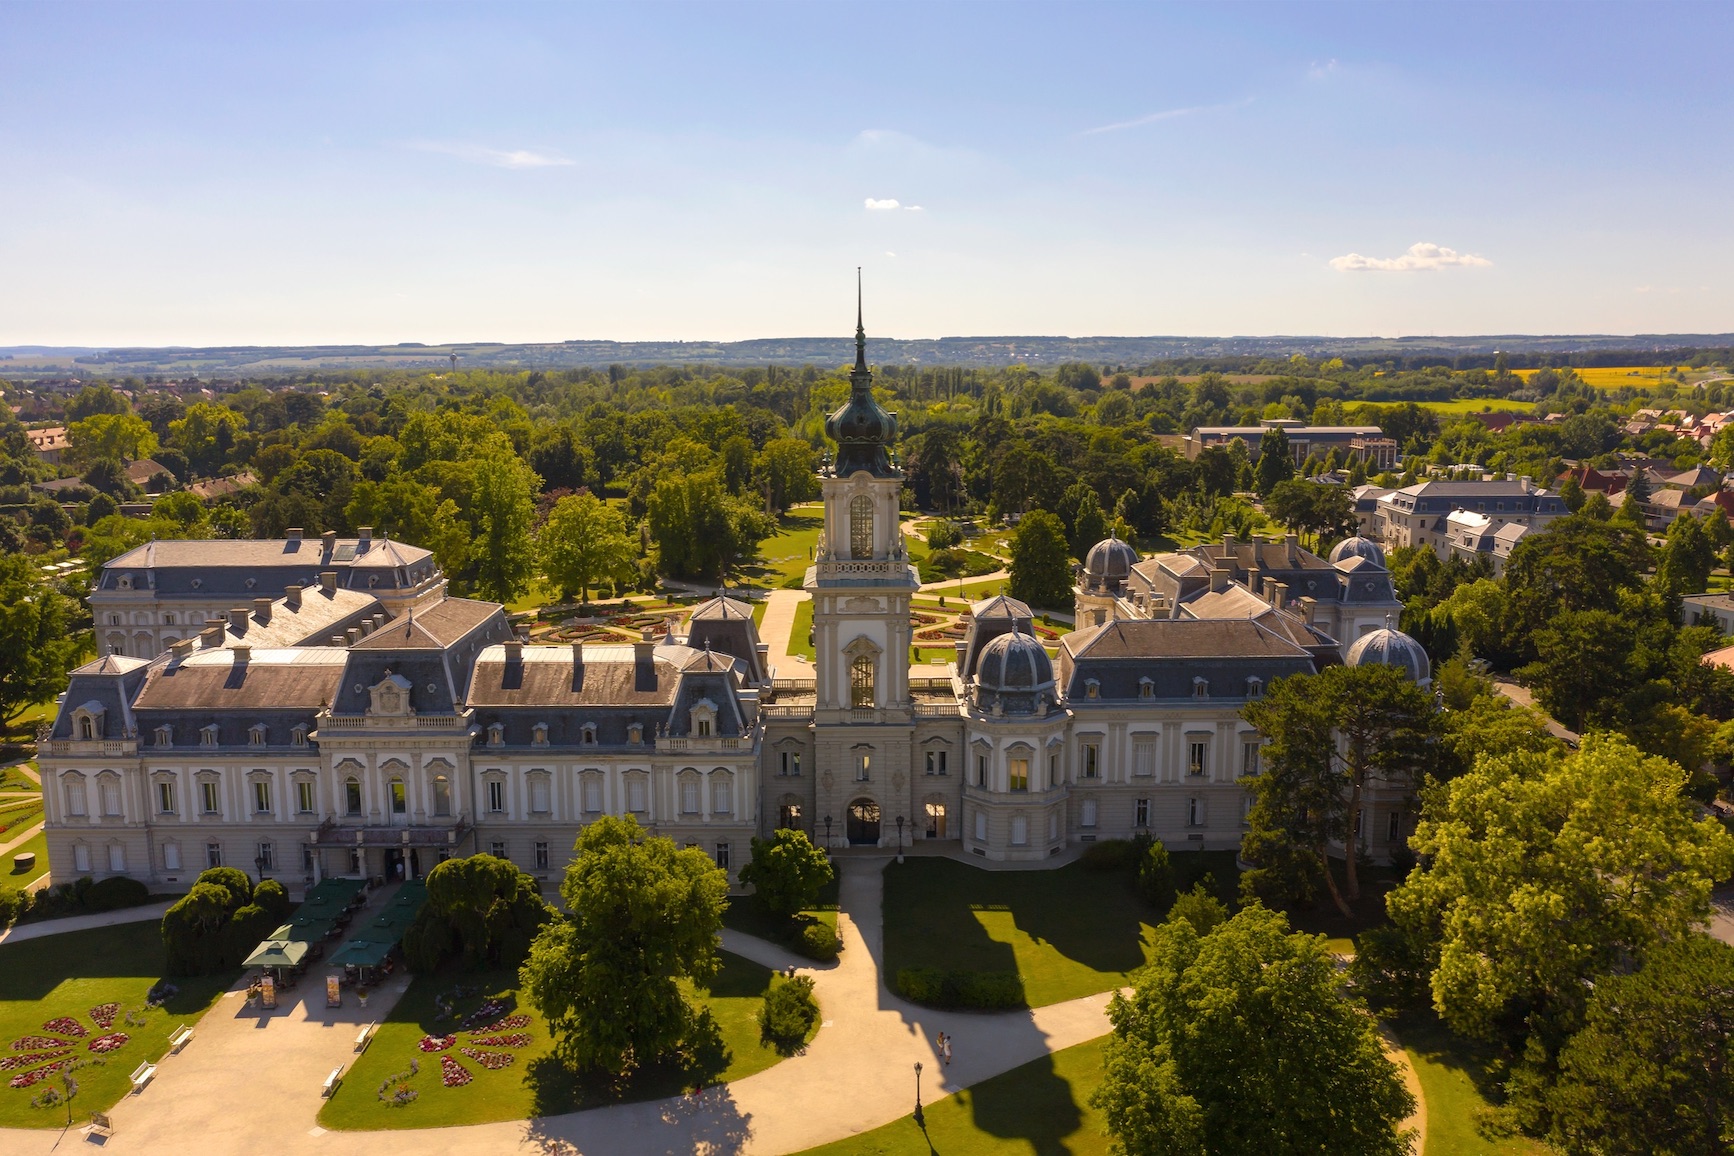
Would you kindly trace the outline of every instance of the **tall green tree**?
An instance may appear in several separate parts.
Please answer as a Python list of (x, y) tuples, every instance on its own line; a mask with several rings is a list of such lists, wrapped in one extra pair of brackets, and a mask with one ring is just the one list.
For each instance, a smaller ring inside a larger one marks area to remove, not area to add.
[(647, 836), (632, 817), (604, 817), (585, 827), (560, 889), (570, 915), (544, 926), (519, 974), (526, 993), (548, 1019), (556, 1055), (571, 1069), (623, 1079), (672, 1053), (688, 1040), (698, 1020), (677, 984), (681, 978), (707, 980), (718, 967), (718, 940), (728, 884), (726, 874), (697, 848), (677, 849), (669, 838)]
[(373, 527), (376, 537), (387, 537), (431, 550), (440, 569), (449, 576), (463, 575), (469, 561), (471, 545), (470, 531), (455, 500), (442, 496), (438, 488), (400, 473), (390, 472), (382, 481), (357, 480), (344, 514), (349, 525)]
[(1398, 1130), (1415, 1105), (1395, 1067), (1383, 1052), (1374, 1022), (1362, 1007), (1344, 996), (1331, 958), (1319, 937), (1289, 933), (1285, 917), (1254, 903), (1204, 936), (1187, 919), (1171, 920), (1157, 930), (1151, 962), (1139, 975), (1132, 997), (1115, 995), (1108, 1011), (1114, 1029), (1106, 1046), (1104, 1077), (1091, 1102), (1103, 1111), (1116, 1153), (1137, 1156), (1289, 1156), (1327, 1152), (1356, 1156), (1400, 1156), (1411, 1151), (1412, 1137)]
[(1261, 437), (1260, 451), (1255, 470), (1256, 490), (1261, 497), (1268, 497), (1278, 484), (1293, 478), (1295, 470), (1286, 435), (1281, 428), (1272, 428)]
[(769, 910), (785, 917), (792, 917), (815, 903), (822, 888), (834, 879), (835, 874), (828, 855), (814, 846), (804, 831), (784, 828), (776, 830), (769, 839), (753, 838), (751, 860), (739, 872), (741, 883), (754, 886), (756, 898)]
[(1716, 546), (1704, 521), (1683, 511), (1669, 527), (1665, 545), (1660, 553), (1655, 579), (1655, 586), (1668, 602), (1671, 610), (1677, 618), (1680, 596), (1705, 592), (1709, 576), (1716, 563)]
[(26, 707), (49, 700), (67, 685), (68, 672), (80, 653), (81, 643), (72, 636), (77, 607), (57, 587), (45, 580), (29, 555), (0, 555), (0, 720), (10, 720)]
[(1107, 523), (1095, 491), (1086, 489), (1083, 493), (1073, 519), (1072, 539), (1070, 543), (1072, 556), (1082, 562), (1092, 547), (1107, 536)]
[(133, 461), (148, 457), (156, 451), (159, 441), (149, 424), (135, 414), (128, 412), (120, 414), (99, 413), (72, 424), (68, 429), (68, 440), (77, 462), (88, 463), (103, 459)]
[[(540, 894), (538, 882), (509, 861), (485, 853), (441, 861), (426, 877), (427, 900), (416, 922), (443, 920), (451, 930), (450, 941), (455, 941), (471, 967), (494, 966), (516, 967), (522, 963), (537, 932), (554, 914)], [(437, 959), (422, 961), (437, 965)]]
[(798, 503), (814, 500), (820, 493), (816, 454), (808, 443), (798, 438), (777, 438), (767, 441), (759, 452), (754, 469), (754, 481), (765, 493), (768, 506), (773, 511), (781, 512)]
[(1624, 522), (1600, 520), (1586, 510), (1557, 520), (1544, 529), (1525, 535), (1512, 552), (1503, 577), (1508, 591), (1509, 627), (1517, 637), (1515, 645), (1523, 649), (1532, 634), (1562, 612), (1581, 610), (1619, 611), (1620, 592), (1640, 588), (1650, 561), (1650, 550), (1642, 529)]
[(553, 508), (538, 537), (542, 575), (564, 600), (575, 592), (586, 602), (591, 588), (607, 583), (623, 587), (636, 573), (637, 541), (629, 535), (623, 513), (588, 492), (562, 497)]
[(1023, 516), (1012, 540), (1009, 588), (1012, 596), (1034, 607), (1053, 609), (1068, 606), (1071, 600), (1071, 557), (1062, 525), (1056, 516), (1044, 510), (1034, 510)]
[(540, 479), (514, 451), (504, 435), (494, 435), (471, 466), (471, 504), (468, 512), (474, 535), (472, 558), (476, 589), (485, 597), (504, 603), (512, 601), (527, 590), (535, 574), (534, 497), (540, 489)]

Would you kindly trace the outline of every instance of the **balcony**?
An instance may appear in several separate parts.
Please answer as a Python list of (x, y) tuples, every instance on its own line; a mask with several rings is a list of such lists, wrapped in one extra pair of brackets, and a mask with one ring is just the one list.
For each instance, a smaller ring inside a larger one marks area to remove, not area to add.
[(135, 755), (137, 751), (137, 740), (99, 740), (50, 740), (39, 745), (39, 753), (51, 755), (77, 757), (106, 757)]
[(656, 740), (656, 751), (661, 752), (709, 753), (732, 752), (752, 749), (752, 739), (735, 736), (684, 737), (668, 736), (659, 736)]
[(467, 712), (463, 714), (422, 714), (406, 716), (332, 715), (320, 719), (320, 730), (334, 730), (414, 729), (421, 730), (453, 730), (468, 727), (471, 715)]
[(431, 824), (397, 826), (381, 825), (343, 825), (328, 821), (314, 832), (311, 842), (317, 846), (336, 847), (424, 846), (455, 846), (469, 833), (471, 826), (462, 816), (436, 820)]

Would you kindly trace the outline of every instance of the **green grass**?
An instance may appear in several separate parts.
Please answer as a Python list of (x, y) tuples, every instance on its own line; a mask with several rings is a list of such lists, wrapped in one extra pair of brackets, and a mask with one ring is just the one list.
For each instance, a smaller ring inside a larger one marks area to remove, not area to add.
[(20, 770), (21, 765), (35, 769), (34, 760), (24, 764), (14, 764), (0, 769), (0, 790), (41, 792), (39, 784)]
[(1485, 412), (1508, 411), (1528, 413), (1534, 409), (1533, 403), (1491, 398), (1461, 398), (1448, 401), (1426, 401), (1418, 403), (1420, 407), (1440, 414), (1458, 416)]
[(812, 560), (823, 526), (822, 504), (812, 503), (794, 507), (779, 520), (779, 532), (759, 543), (760, 565), (746, 568), (754, 581), (772, 588), (781, 588), (791, 580), (800, 581)]
[(1103, 1116), (1087, 1102), (1102, 1078), (1102, 1039), (1067, 1048), (1010, 1070), (924, 1108), (926, 1131), (916, 1125), (912, 1115), (856, 1136), (808, 1150), (800, 1156), (1050, 1156), (1104, 1156), (1110, 1149)]
[(57, 703), (52, 699), (27, 707), (0, 727), (0, 736), (19, 741), (33, 741), (39, 723), (52, 720), (57, 710)]
[(816, 656), (815, 648), (810, 638), (813, 624), (813, 601), (809, 598), (800, 602), (794, 613), (787, 650), (790, 655), (804, 657), (810, 661), (815, 660)]
[[(226, 987), (235, 975), (173, 980), (180, 992), (163, 1007), (146, 1010), (144, 1026), (129, 1026), (118, 1018), (112, 1030), (128, 1033), (129, 1043), (103, 1057), (93, 1057), (85, 1045), (103, 1033), (87, 1016), (92, 1007), (111, 1002), (121, 1004), (122, 1014), (143, 1008), (146, 994), (163, 974), (165, 959), (157, 921), (148, 920), (0, 945), (0, 1054), (13, 1054), (9, 1042), (26, 1035), (44, 1035), (43, 1022), (65, 1015), (77, 1019), (89, 1034), (75, 1043), (74, 1057), (100, 1059), (75, 1071), (80, 1090), (73, 1102), (75, 1119), (111, 1107), (129, 1091), (129, 1074), (143, 1060), (158, 1060), (167, 1050), (167, 1036), (179, 1023), (196, 1021)], [(17, 1090), (0, 1081), (0, 1127), (62, 1127), (66, 1121), (65, 1108), (31, 1108), (30, 1099), (59, 1082), (56, 1078)]]
[[(919, 858), (885, 868), (884, 913), (885, 974), (889, 983), (902, 968), (925, 967), (1020, 973), (1029, 1005), (1039, 1007), (1122, 986), (1147, 959), (1150, 936), (1160, 916), (1135, 895), (1125, 874), (1088, 872), (1077, 862), (1052, 871), (989, 872), (947, 859)], [(1184, 888), (1205, 869), (1233, 879), (1233, 852), (1179, 852), (1173, 858)]]
[(1540, 1156), (1552, 1149), (1524, 1137), (1490, 1138), (1482, 1136), (1476, 1129), (1477, 1114), (1489, 1107), (1490, 1082), (1487, 1069), (1488, 1054), (1447, 1031), (1432, 1015), (1403, 1018), (1394, 1026), (1421, 1083), (1427, 1115), (1427, 1132), (1424, 1148), (1427, 1156)]
[[(317, 1118), (323, 1127), (344, 1130), (415, 1129), (520, 1119), (572, 1111), (614, 1101), (602, 1091), (576, 1081), (551, 1054), (552, 1044), (544, 1018), (531, 1006), (517, 1007), (515, 972), (475, 973), (449, 969), (432, 976), (416, 977)], [(694, 1088), (740, 1079), (773, 1065), (783, 1057), (761, 1040), (757, 1017), (766, 991), (783, 981), (765, 968), (724, 951), (720, 973), (703, 989), (684, 984), (687, 994), (712, 1013), (719, 1031), (720, 1048), (688, 1062), (641, 1072), (625, 1099), (638, 1100), (677, 1095)], [(501, 997), (511, 1010), (530, 1013), (530, 1046), (513, 1050), (517, 1061), (502, 1070), (490, 1071), (455, 1049), (469, 1044), (466, 1032), (449, 1054), (471, 1072), (473, 1082), (452, 1089), (442, 1085), (438, 1053), (421, 1053), (416, 1045), (421, 1036), (457, 1032), (456, 1024), (488, 995)], [(419, 1062), (419, 1073), (406, 1081), (420, 1096), (405, 1107), (389, 1107), (378, 1099), (379, 1086), (391, 1075), (406, 1072), (412, 1059)], [(481, 992), (459, 1001), (457, 1019), (438, 1020), (436, 997), (461, 984)]]
[[(30, 839), (0, 856), (0, 883), (21, 891), (49, 873), (48, 848), (45, 831), (41, 831)], [(27, 871), (14, 871), (15, 856), (33, 851), (36, 855), (34, 867)]]
[(839, 905), (839, 881), (835, 878), (822, 889), (814, 905), (806, 909), (793, 920), (786, 920), (767, 910), (750, 896), (731, 896), (723, 916), (724, 927), (775, 943), (787, 944), (797, 938), (806, 925), (815, 922), (824, 924), (835, 930)]

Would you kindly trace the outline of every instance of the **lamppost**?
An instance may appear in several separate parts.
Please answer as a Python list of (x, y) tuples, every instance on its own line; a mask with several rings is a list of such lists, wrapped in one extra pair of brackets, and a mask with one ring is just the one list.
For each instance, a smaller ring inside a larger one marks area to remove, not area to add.
[(916, 1085), (916, 1100), (913, 1118), (918, 1127), (925, 1128), (924, 1117), (921, 1101), (920, 1088), (920, 1078), (922, 1070), (922, 1065), (920, 1061), (915, 1061), (914, 1066)]
[(266, 864), (265, 858), (261, 855), (255, 858), (255, 864), (260, 883), (264, 882), (264, 872)]
[(903, 816), (900, 815), (896, 817), (896, 824), (898, 832), (898, 844), (897, 863), (904, 863), (903, 848), (903, 831), (905, 820)]
[(823, 820), (826, 833), (825, 845), (828, 855), (831, 849), (831, 832), (833, 820), (828, 813)]

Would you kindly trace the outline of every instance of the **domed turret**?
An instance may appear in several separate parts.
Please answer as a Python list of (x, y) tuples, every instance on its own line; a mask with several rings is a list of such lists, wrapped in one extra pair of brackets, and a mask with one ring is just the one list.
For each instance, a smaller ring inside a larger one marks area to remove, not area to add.
[(1334, 547), (1329, 556), (1329, 561), (1334, 564), (1352, 557), (1359, 557), (1383, 568), (1387, 566), (1382, 546), (1375, 541), (1356, 535), (1343, 540)]
[(1423, 647), (1414, 639), (1401, 631), (1386, 627), (1364, 634), (1351, 645), (1345, 658), (1345, 664), (1351, 667), (1377, 664), (1397, 667), (1407, 673), (1414, 683), (1425, 686), (1430, 680), (1430, 661)]
[(872, 395), (872, 376), (865, 359), (865, 335), (860, 310), (858, 285), (858, 320), (856, 338), (856, 363), (851, 373), (851, 394), (849, 400), (828, 416), (825, 426), (826, 434), (838, 444), (837, 454), (831, 470), (835, 477), (843, 478), (863, 470), (875, 477), (884, 478), (898, 476), (890, 461), (888, 448), (896, 438), (896, 417), (883, 409)]
[(1111, 536), (1091, 547), (1086, 556), (1084, 570), (1087, 584), (1094, 588), (1108, 588), (1117, 590), (1127, 579), (1133, 566), (1141, 560), (1137, 552), (1130, 544)]
[(1053, 683), (1052, 665), (1045, 649), (1036, 637), (1019, 632), (1001, 634), (985, 645), (977, 669), (977, 684), (981, 689), (993, 692), (1027, 693)]

